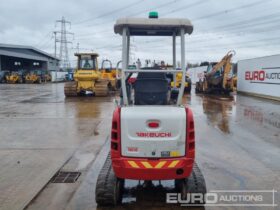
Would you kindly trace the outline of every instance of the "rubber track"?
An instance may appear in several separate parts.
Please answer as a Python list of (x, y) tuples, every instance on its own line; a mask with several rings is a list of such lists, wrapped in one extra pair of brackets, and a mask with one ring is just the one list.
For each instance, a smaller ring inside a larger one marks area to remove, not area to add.
[(117, 178), (114, 173), (113, 168), (112, 170), (111, 157), (109, 153), (107, 157), (107, 158), (99, 174), (97, 181), (95, 194), (96, 196), (96, 203), (102, 206), (113, 206), (117, 204), (118, 202), (115, 198), (115, 194)]
[(66, 82), (64, 88), (64, 93), (66, 97), (70, 97), (77, 96), (77, 82)]
[(109, 92), (108, 84), (108, 80), (100, 80), (96, 82), (95, 85), (94, 89), (95, 95), (95, 96), (99, 97), (108, 96)]
[(206, 193), (206, 186), (205, 181), (203, 175), (200, 170), (196, 163), (194, 163), (193, 170), (190, 177), (188, 178), (187, 185), (187, 189), (188, 193)]

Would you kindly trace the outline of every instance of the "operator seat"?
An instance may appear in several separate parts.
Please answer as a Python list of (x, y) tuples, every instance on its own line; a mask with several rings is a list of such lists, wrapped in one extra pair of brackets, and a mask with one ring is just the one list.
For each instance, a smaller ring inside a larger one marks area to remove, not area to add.
[(137, 105), (166, 105), (168, 102), (168, 81), (165, 73), (150, 73), (140, 72), (137, 77), (134, 88), (134, 95), (135, 99), (134, 104)]

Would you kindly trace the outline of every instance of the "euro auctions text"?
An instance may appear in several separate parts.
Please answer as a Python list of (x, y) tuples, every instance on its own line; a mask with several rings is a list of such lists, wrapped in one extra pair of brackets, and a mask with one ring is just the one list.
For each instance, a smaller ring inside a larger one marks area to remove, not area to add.
[(166, 203), (171, 204), (179, 204), (182, 206), (203, 206), (201, 205), (208, 206), (245, 206), (274, 207), (278, 206), (276, 199), (277, 191), (275, 190), (242, 190), (244, 191), (238, 190), (213, 190), (205, 194), (199, 193), (195, 193), (187, 194), (183, 197), (180, 193), (166, 193)]

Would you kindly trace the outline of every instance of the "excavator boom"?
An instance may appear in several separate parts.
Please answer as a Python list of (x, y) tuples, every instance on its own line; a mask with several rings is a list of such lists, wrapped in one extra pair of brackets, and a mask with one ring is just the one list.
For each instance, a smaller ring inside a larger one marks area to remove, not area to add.
[(199, 93), (214, 93), (218, 92), (219, 94), (222, 93), (229, 94), (233, 89), (233, 81), (228, 81), (232, 79), (229, 77), (232, 67), (231, 61), (233, 56), (235, 55), (235, 51), (229, 51), (221, 60), (220, 62), (219, 62), (215, 65), (213, 67), (209, 72), (205, 73), (205, 77), (203, 81), (202, 80), (196, 83), (196, 92)]

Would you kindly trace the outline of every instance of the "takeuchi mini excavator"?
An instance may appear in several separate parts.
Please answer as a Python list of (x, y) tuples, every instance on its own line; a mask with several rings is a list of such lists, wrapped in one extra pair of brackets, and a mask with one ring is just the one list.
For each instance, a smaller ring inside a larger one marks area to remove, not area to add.
[(77, 68), (74, 73), (74, 81), (66, 82), (64, 88), (64, 92), (66, 97), (76, 96), (81, 95), (87, 94), (87, 92), (92, 93), (96, 96), (107, 96), (109, 92), (110, 81), (107, 79), (102, 79), (101, 73), (98, 69), (98, 64), (97, 60), (98, 54), (94, 53), (76, 53), (75, 56), (77, 56), (78, 60), (77, 64)]
[[(159, 19), (156, 13), (150, 13), (150, 18), (127, 18), (119, 19), (114, 26), (114, 31), (122, 36), (122, 59), (121, 82), (121, 97), (113, 113), (111, 135), (110, 152), (101, 170), (97, 180), (96, 189), (96, 202), (100, 205), (116, 205), (121, 203), (125, 180), (127, 179), (138, 180), (144, 180), (144, 183), (153, 183), (162, 180), (174, 180), (175, 189), (180, 193), (182, 199), (185, 199), (188, 193), (201, 193), (203, 196), (206, 192), (205, 181), (195, 161), (195, 129), (192, 111), (189, 107), (182, 104), (182, 100), (185, 86), (181, 86), (175, 100), (170, 98), (172, 90), (165, 74), (170, 73), (174, 74), (182, 72), (181, 84), (185, 82), (186, 71), (185, 60), (185, 34), (191, 34), (193, 30), (193, 26), (188, 19), (183, 19), (165, 18)], [(156, 36), (171, 37), (173, 41), (173, 64), (176, 63), (175, 57), (176, 37), (179, 36), (181, 43), (181, 58), (182, 70), (170, 69), (171, 70), (153, 69), (129, 69), (129, 48), (131, 36)], [(138, 73), (137, 78), (133, 87), (128, 83), (129, 77), (134, 73)], [(203, 205), (203, 201), (199, 202)]]
[(208, 66), (208, 70), (204, 74), (204, 79), (199, 79), (201, 80), (196, 83), (196, 90), (195, 88), (196, 93), (215, 94), (219, 94), (230, 95), (230, 94), (234, 89), (234, 80), (232, 72), (232, 65), (231, 60), (234, 55), (235, 55), (235, 51), (229, 51), (222, 59), (222, 60), (212, 67), (211, 65)]

